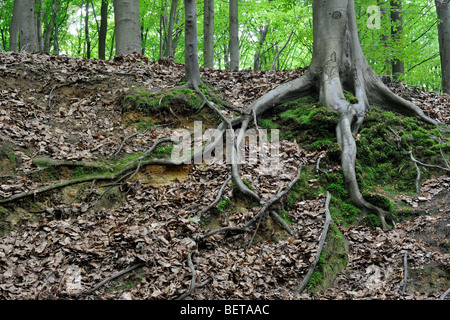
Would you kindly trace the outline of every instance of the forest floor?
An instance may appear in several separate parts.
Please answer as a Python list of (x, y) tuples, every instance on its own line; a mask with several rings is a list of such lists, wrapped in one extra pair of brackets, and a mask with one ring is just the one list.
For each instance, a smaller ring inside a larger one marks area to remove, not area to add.
[[(139, 97), (176, 87), (183, 79), (185, 67), (170, 60), (150, 61), (138, 55), (122, 56), (108, 62), (41, 54), (11, 53), (0, 53), (0, 299), (177, 299), (189, 290), (193, 274), (187, 260), (190, 256), (196, 273), (195, 287), (186, 299), (438, 299), (450, 287), (449, 252), (450, 215), (450, 177), (447, 170), (421, 181), (419, 194), (409, 193), (387, 194), (393, 202), (408, 208), (409, 219), (403, 219), (392, 228), (385, 230), (364, 225), (332, 224), (333, 232), (326, 243), (336, 243), (337, 267), (324, 268), (329, 261), (321, 261), (323, 270), (317, 285), (308, 287), (299, 297), (294, 295), (315, 257), (325, 218), (325, 192), (295, 201), (288, 213), (292, 235), (286, 232), (267, 216), (259, 228), (243, 233), (217, 233), (198, 242), (200, 236), (211, 230), (227, 226), (239, 226), (258, 212), (262, 207), (240, 196), (230, 183), (224, 188), (222, 208), (214, 208), (200, 220), (194, 217), (214, 200), (229, 174), (229, 166), (220, 163), (173, 166), (159, 165), (144, 165), (131, 178), (118, 181), (106, 175), (143, 154), (158, 138), (170, 137), (176, 128), (192, 128), (194, 121), (203, 121), (204, 125), (215, 127), (216, 117), (206, 107), (193, 109), (188, 94), (174, 98), (163, 108), (144, 113), (136, 101)], [(253, 101), (280, 84), (300, 76), (305, 70), (269, 72), (202, 70), (202, 78), (217, 91), (221, 98), (237, 108), (244, 109)], [(294, 140), (281, 140), (282, 175), (262, 175), (255, 166), (243, 166), (241, 173), (264, 200), (270, 199), (293, 180), (300, 164), (314, 168), (325, 151), (305, 149)], [(450, 97), (421, 91), (398, 83), (389, 83), (392, 90), (415, 103), (435, 119), (450, 125)], [(96, 177), (84, 182), (41, 191), (43, 187), (82, 177)], [(102, 281), (130, 267), (136, 268), (92, 290)], [(164, 156), (169, 148), (163, 145), (154, 156)], [(317, 179), (308, 179), (307, 188), (317, 188)], [(256, 237), (250, 247), (245, 246), (256, 231)], [(165, 101), (161, 95), (159, 106)]]

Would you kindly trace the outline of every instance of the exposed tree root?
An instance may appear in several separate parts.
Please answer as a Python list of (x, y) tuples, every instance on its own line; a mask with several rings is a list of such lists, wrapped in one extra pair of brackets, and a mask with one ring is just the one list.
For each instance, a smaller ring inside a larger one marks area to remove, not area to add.
[(187, 259), (188, 265), (192, 273), (192, 276), (190, 288), (184, 293), (179, 297), (178, 296), (177, 300), (182, 300), (186, 298), (188, 296), (194, 291), (196, 283), (196, 271), (192, 261), (192, 254), (197, 251), (194, 251), (189, 253)]
[(287, 223), (281, 218), (279, 214), (272, 210), (269, 213), (272, 219), (286, 231), (292, 236), (294, 234), (293, 232)]
[(403, 283), (402, 294), (405, 294), (406, 292), (407, 283), (408, 273), (407, 253), (405, 251), (404, 258), (404, 270)]
[(326, 216), (322, 233), (320, 237), (319, 243), (315, 259), (307, 273), (303, 279), (301, 284), (299, 288), (294, 291), (295, 295), (300, 295), (306, 287), (319, 261), (321, 253), (323, 249), (331, 221), (331, 217), (329, 209), (329, 204), (331, 199), (331, 195), (328, 191), (326, 200), (325, 209)]
[(29, 196), (33, 196), (53, 190), (62, 188), (64, 187), (82, 183), (89, 182), (96, 180), (102, 180), (111, 181), (122, 178), (123, 175), (128, 173), (128, 171), (132, 170), (142, 165), (178, 165), (178, 164), (169, 159), (150, 159), (143, 161), (139, 161), (139, 163), (134, 162), (132, 165), (126, 166), (116, 173), (100, 174), (91, 175), (78, 178), (70, 180), (66, 180), (61, 182), (46, 186), (33, 190), (27, 191), (13, 195), (13, 196), (0, 200), (0, 204), (3, 204), (12, 202)]
[(132, 271), (145, 265), (144, 263), (138, 263), (126, 269), (116, 273), (113, 275), (102, 281), (94, 287), (81, 294), (86, 295), (87, 295), (91, 294), (110, 281), (115, 279), (123, 275)]
[(197, 218), (199, 219), (200, 218), (207, 212), (218, 204), (222, 196), (222, 194), (225, 188), (230, 181), (231, 181), (232, 177), (230, 174), (228, 177), (222, 185), (215, 200), (209, 205), (203, 209), (197, 214)]
[(393, 132), (397, 140), (397, 145), (399, 149), (400, 150), (405, 154), (409, 155), (417, 171), (417, 177), (415, 181), (416, 194), (420, 194), (420, 184), (421, 172), (419, 166), (420, 165), (426, 167), (438, 169), (446, 171), (450, 171), (450, 169), (446, 160), (442, 153), (442, 149), (441, 151), (441, 155), (447, 167), (443, 167), (441, 166), (424, 163), (416, 159), (413, 155), (412, 151), (410, 149), (409, 151), (404, 149), (401, 144), (401, 136), (393, 130), (394, 129), (389, 128), (391, 132)]

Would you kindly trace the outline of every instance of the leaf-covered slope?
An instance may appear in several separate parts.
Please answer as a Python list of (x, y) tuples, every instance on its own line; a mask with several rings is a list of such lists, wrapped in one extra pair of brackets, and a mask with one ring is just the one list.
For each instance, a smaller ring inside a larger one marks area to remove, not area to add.
[[(309, 189), (308, 195), (288, 196), (276, 210), (290, 223), (291, 236), (270, 218), (266, 216), (251, 248), (245, 248), (255, 231), (219, 233), (197, 242), (198, 237), (219, 226), (240, 226), (261, 210), (261, 206), (242, 199), (230, 182), (224, 189), (223, 199), (231, 199), (222, 211), (212, 208), (200, 222), (195, 215), (213, 201), (228, 175), (227, 165), (187, 165), (183, 174), (165, 184), (152, 185), (152, 174), (169, 174), (170, 167), (144, 168), (135, 180), (111, 186), (88, 182), (77, 189), (65, 188), (0, 206), (4, 234), (0, 240), (0, 299), (176, 299), (186, 292), (191, 284), (192, 272), (187, 262), (190, 252), (197, 276), (196, 286), (190, 297), (196, 299), (367, 299), (436, 299), (448, 286), (448, 280), (427, 291), (415, 285), (402, 295), (403, 261), (406, 252), (410, 267), (423, 271), (428, 265), (449, 266), (448, 249), (441, 245), (449, 235), (426, 241), (418, 233), (438, 229), (448, 222), (450, 211), (445, 201), (449, 184), (448, 175), (424, 182), (420, 196), (404, 195), (403, 202), (422, 209), (433, 216), (420, 216), (386, 231), (364, 227), (345, 227), (336, 221), (331, 235), (341, 239), (336, 243), (348, 242), (348, 251), (344, 260), (348, 264), (326, 292), (308, 291), (297, 297), (292, 296), (314, 259), (325, 216), (325, 197), (316, 180), (302, 176), (301, 187)], [(91, 170), (113, 171), (141, 155), (159, 138), (170, 136), (175, 128), (165, 123), (177, 123), (177, 118), (166, 111), (157, 120), (123, 108), (124, 98), (138, 89), (156, 93), (181, 83), (184, 74), (183, 67), (170, 60), (150, 61), (138, 55), (123, 56), (107, 62), (48, 55), (1, 53), (0, 58), (0, 141), (4, 150), (0, 178), (0, 199), (74, 177), (91, 174)], [(203, 78), (220, 92), (221, 97), (240, 109), (269, 90), (302, 74), (303, 70), (284, 72), (232, 72), (207, 69), (202, 71)], [(281, 144), (282, 175), (262, 175), (257, 166), (242, 166), (242, 176), (267, 201), (293, 179), (300, 164), (311, 173), (325, 151), (298, 146), (297, 142), (284, 140)], [(449, 123), (448, 97), (411, 91), (416, 103), (442, 121)], [(45, 158), (105, 166), (101, 168), (60, 166), (59, 170), (49, 170), (36, 160)], [(103, 280), (135, 264), (144, 264), (134, 271), (107, 283), (94, 292), (83, 295)], [(189, 124), (189, 110), (175, 109), (175, 113)], [(115, 206), (90, 206), (103, 196)], [(322, 260), (319, 266), (326, 273), (327, 263)], [(102, 193), (113, 186), (118, 192)]]

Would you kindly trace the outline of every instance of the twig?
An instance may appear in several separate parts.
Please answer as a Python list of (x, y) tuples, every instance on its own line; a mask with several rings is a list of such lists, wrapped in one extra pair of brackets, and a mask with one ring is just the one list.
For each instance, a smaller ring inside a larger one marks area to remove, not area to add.
[(322, 157), (319, 157), (316, 164), (316, 171), (317, 173), (321, 172), (328, 176), (328, 175), (325, 171), (320, 168), (320, 164)]
[(190, 267), (192, 274), (191, 284), (189, 289), (183, 294), (179, 297), (178, 296), (177, 300), (182, 300), (191, 294), (194, 290), (196, 282), (196, 271), (192, 261), (192, 254), (197, 251), (194, 251), (189, 253), (187, 258), (189, 267)]
[[(444, 163), (445, 163), (447, 168), (450, 168), (450, 166), (445, 157), (443, 153), (442, 148), (440, 148), (440, 153), (443, 159)], [(440, 137), (439, 138), (439, 143), (443, 144), (442, 143), (442, 141)]]
[[(140, 134), (140, 132), (136, 132), (124, 138), (121, 144), (118, 149), (110, 158), (110, 160), (117, 155), (118, 155), (124, 146), (126, 141), (130, 139), (139, 134)], [(149, 129), (146, 129), (142, 134), (146, 132)]]
[[(398, 141), (397, 142), (398, 148), (403, 151), (404, 154), (408, 154), (413, 162), (415, 167), (416, 167), (417, 173), (417, 177), (415, 181), (416, 193), (419, 194), (420, 192), (420, 184), (419, 186), (421, 174), (420, 169), (418, 165), (424, 166), (425, 167), (434, 168), (446, 171), (450, 171), (450, 167), (448, 167), (448, 164), (444, 157), (444, 160), (447, 166), (447, 168), (436, 165), (427, 164), (420, 161), (415, 158), (411, 150), (405, 150), (401, 145), (401, 136), (398, 135), (393, 129), (389, 128), (389, 129), (396, 137)], [(399, 169), (399, 173), (403, 167)], [(441, 152), (441, 156), (442, 154), (442, 150), (440, 150)]]
[(144, 263), (138, 263), (128, 268), (113, 275), (102, 281), (94, 287), (89, 290), (83, 294), (90, 294), (92, 293), (108, 282), (121, 276), (137, 268), (141, 267), (145, 265)]
[[(413, 160), (414, 165), (416, 168), (417, 172), (417, 176), (415, 181), (416, 193), (417, 194), (421, 193), (420, 192), (420, 184), (421, 172), (419, 167), (415, 161)], [(413, 159), (411, 152), (410, 154), (411, 158)]]
[(294, 293), (297, 295), (301, 294), (304, 289), (305, 289), (320, 258), (321, 253), (326, 239), (329, 226), (331, 222), (331, 217), (329, 209), (329, 205), (331, 197), (330, 193), (328, 191), (326, 200), (325, 209), (326, 217), (322, 233), (320, 237), (318, 250), (317, 251), (315, 259), (308, 272), (303, 280), (300, 286)]
[(222, 196), (222, 194), (226, 186), (232, 178), (232, 177), (230, 174), (228, 177), (222, 185), (215, 200), (209, 205), (197, 214), (197, 218), (201, 218), (204, 213), (205, 213), (215, 206), (220, 200)]
[(249, 241), (248, 245), (247, 243), (247, 248), (250, 248), (257, 233), (259, 229), (262, 219), (264, 215), (263, 213), (262, 215), (260, 215), (257, 225), (250, 240)]

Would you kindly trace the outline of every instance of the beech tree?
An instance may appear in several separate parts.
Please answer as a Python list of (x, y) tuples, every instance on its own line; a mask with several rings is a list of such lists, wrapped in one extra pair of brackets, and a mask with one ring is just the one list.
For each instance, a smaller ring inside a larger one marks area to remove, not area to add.
[(238, 0), (229, 0), (229, 35), (230, 35), (229, 39), (230, 61), (230, 70), (239, 70), (239, 29), (238, 6)]
[(105, 60), (106, 52), (106, 40), (107, 32), (108, 8), (108, 4), (107, 0), (102, 0), (101, 3), (101, 19), (99, 33), (99, 47), (98, 51), (99, 51), (98, 55), (100, 60)]
[(116, 55), (119, 55), (136, 52), (141, 53), (140, 24), (139, 0), (113, 0), (114, 9), (115, 25), (116, 49)]
[[(357, 151), (356, 147), (355, 136), (363, 125), (365, 114), (369, 107), (376, 106), (417, 118), (427, 123), (438, 126), (437, 122), (429, 117), (418, 107), (412, 103), (396, 95), (386, 87), (366, 60), (358, 38), (354, 0), (313, 0), (313, 55), (311, 63), (306, 73), (301, 77), (281, 85), (253, 102), (242, 115), (230, 121), (233, 126), (240, 126), (243, 133), (250, 123), (275, 106), (312, 94), (318, 93), (321, 102), (325, 107), (338, 113), (339, 119), (336, 129), (337, 140), (341, 148), (341, 165), (346, 185), (350, 198), (355, 205), (361, 209), (360, 219), (364, 218), (369, 212), (376, 212), (379, 217), (384, 228), (388, 227), (386, 217), (394, 219), (390, 213), (366, 201), (361, 193), (356, 176), (355, 165)], [(259, 202), (259, 197), (239, 181), (238, 174), (233, 174), (233, 178), (240, 191)], [(344, 97), (344, 91), (350, 91), (357, 99), (351, 103)], [(224, 121), (218, 128), (224, 132), (229, 125)], [(243, 136), (238, 136), (235, 144), (240, 145)], [(206, 147), (211, 148), (214, 143)]]
[(204, 68), (213, 68), (214, 64), (214, 0), (205, 0), (204, 3), (204, 45), (203, 49), (204, 53)]
[[(391, 3), (391, 19), (392, 21), (391, 34), (394, 41), (394, 45), (398, 46), (402, 36), (403, 29), (402, 6), (402, 0), (391, 0), (390, 5)], [(399, 80), (404, 74), (404, 62), (398, 59), (392, 60), (392, 75), (395, 80)]]
[(198, 55), (197, 30), (197, 7), (196, 0), (184, 0), (185, 12), (185, 59), (186, 87), (194, 89), (198, 89), (198, 87), (201, 82), (199, 66)]
[(20, 49), (25, 51), (32, 52), (39, 51), (39, 47), (36, 24), (35, 21), (35, 0), (14, 0), (14, 7), (10, 30), (10, 51), (17, 51), (19, 48), (19, 41), (20, 43)]
[(440, 21), (438, 23), (438, 30), (440, 54), (441, 65), (442, 75), (442, 91), (445, 93), (450, 94), (450, 0), (435, 0), (437, 16)]

